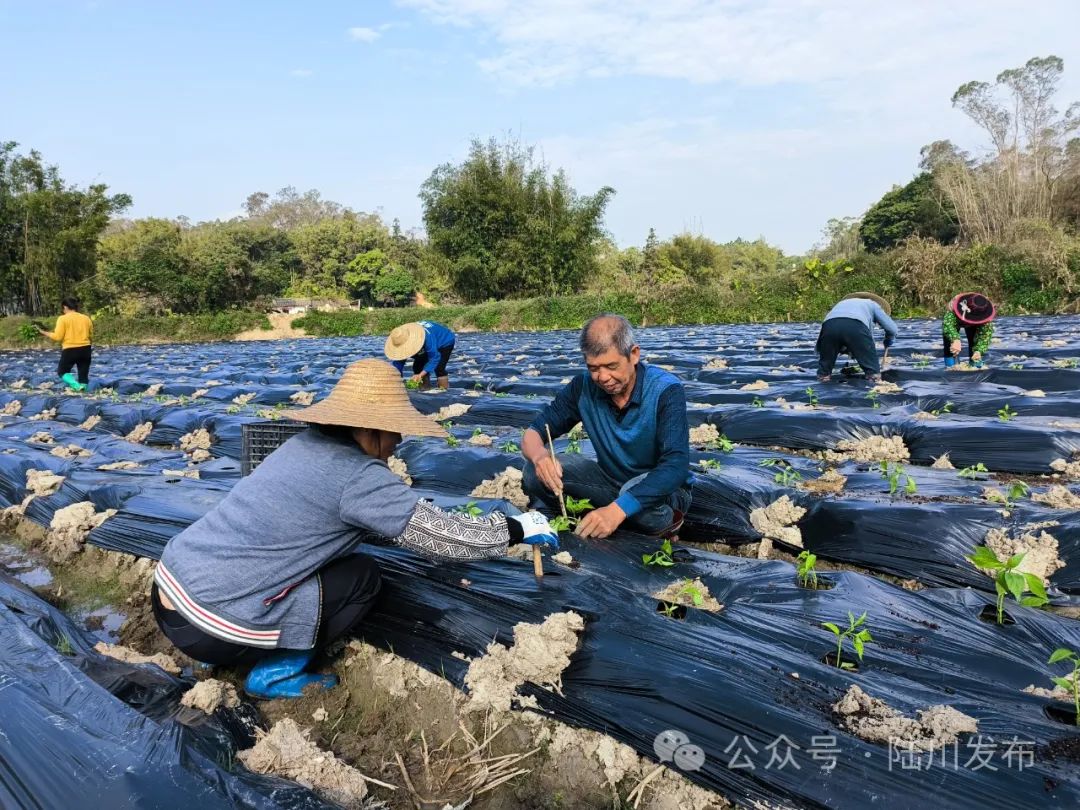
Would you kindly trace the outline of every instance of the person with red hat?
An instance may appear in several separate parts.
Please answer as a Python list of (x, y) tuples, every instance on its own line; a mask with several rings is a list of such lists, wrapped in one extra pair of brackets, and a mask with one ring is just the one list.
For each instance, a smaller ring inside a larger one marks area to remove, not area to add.
[(969, 361), (975, 368), (981, 368), (986, 361), (994, 333), (993, 322), (996, 316), (996, 307), (985, 295), (973, 292), (966, 292), (956, 295), (950, 302), (942, 322), (944, 362), (947, 368), (955, 367), (962, 347), (960, 330), (963, 329), (967, 339)]

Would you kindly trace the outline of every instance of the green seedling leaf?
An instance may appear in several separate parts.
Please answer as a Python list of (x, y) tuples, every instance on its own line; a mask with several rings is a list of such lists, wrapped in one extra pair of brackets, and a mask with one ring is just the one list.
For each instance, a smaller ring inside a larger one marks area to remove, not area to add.
[(1023, 575), (1007, 570), (1004, 574), (1005, 585), (1008, 590), (1019, 603), (1022, 599), (1026, 586), (1026, 582)]
[(1019, 553), (1010, 557), (1004, 566), (1006, 571), (1011, 571), (1021, 564), (1024, 558), (1026, 553)]
[(858, 636), (852, 636), (852, 645), (857, 656), (861, 661), (863, 657), (864, 643), (862, 639)]
[(822, 626), (828, 629), (838, 636), (840, 636), (841, 632), (840, 628), (836, 625), (830, 622), (822, 622)]
[(1070, 680), (1065, 678), (1053, 676), (1051, 679), (1055, 684), (1064, 689), (1068, 691), (1072, 691), (1073, 686)]
[(1024, 575), (1028, 591), (1034, 596), (1046, 601), (1048, 598), (1042, 579), (1035, 574), (1025, 573)]
[(1057, 648), (1051, 655), (1047, 663), (1052, 664), (1072, 658), (1076, 655), (1070, 648)]
[(988, 546), (979, 546), (974, 549), (973, 553), (965, 556), (970, 561), (978, 568), (989, 570), (997, 570), (1003, 568), (1004, 564), (999, 561), (995, 553)]

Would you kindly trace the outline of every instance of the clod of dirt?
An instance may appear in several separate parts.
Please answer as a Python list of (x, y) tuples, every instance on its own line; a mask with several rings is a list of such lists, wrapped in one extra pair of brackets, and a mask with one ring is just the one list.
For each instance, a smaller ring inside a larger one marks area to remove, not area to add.
[(689, 442), (693, 445), (706, 445), (718, 441), (720, 435), (716, 426), (709, 423), (704, 423), (695, 427), (689, 428)]
[(42, 421), (53, 420), (56, 415), (56, 408), (43, 410), (35, 415), (30, 417), (30, 421)]
[(465, 677), (465, 683), (469, 690), (469, 700), (466, 711), (481, 711), (489, 709), (508, 711), (515, 700), (522, 705), (535, 705), (535, 700), (527, 700), (517, 695), (517, 688), (527, 682), (561, 691), (561, 673), (569, 664), (571, 654), (577, 650), (579, 640), (578, 635), (584, 628), (584, 621), (580, 615), (572, 611), (550, 615), (540, 624), (518, 623), (514, 629), (514, 645), (508, 648), (496, 642), (489, 644), (485, 655), (472, 661)]
[(903, 393), (902, 387), (890, 381), (883, 381), (873, 386), (871, 390), (879, 394), (890, 394)]
[(302, 730), (292, 718), (286, 718), (276, 722), (269, 732), (258, 731), (256, 744), (252, 748), (238, 752), (238, 759), (251, 770), (263, 774), (271, 774), (295, 780), (310, 787), (318, 793), (346, 808), (362, 808), (368, 789), (364, 776), (357, 770), (341, 761), (331, 752), (322, 750), (307, 738), (307, 732)]
[(22, 401), (14, 399), (4, 405), (3, 409), (0, 410), (0, 414), (8, 416), (14, 416), (18, 415), (22, 407)]
[(141, 468), (142, 465), (136, 462), (124, 460), (122, 461), (111, 462), (98, 466), (97, 469), (102, 471), (123, 470), (128, 470)]
[(523, 372), (523, 376), (528, 377), (539, 377), (541, 374), (540, 370), (536, 369), (528, 369)]
[(1032, 389), (1024, 392), (1028, 397), (1041, 398), (1046, 397), (1046, 393), (1040, 389)]
[(53, 444), (55, 440), (51, 434), (46, 431), (37, 431), (30, 436), (26, 441), (30, 443), (49, 444)]
[(81, 550), (88, 534), (107, 519), (115, 514), (117, 510), (111, 508), (97, 513), (92, 502), (82, 501), (59, 509), (53, 515), (48, 532), (43, 543), (46, 555), (56, 563), (65, 563)]
[(51, 450), (50, 455), (65, 459), (82, 458), (86, 458), (92, 456), (92, 452), (75, 444), (69, 444), (65, 445), (60, 445)]
[(507, 501), (520, 509), (527, 509), (530, 501), (529, 497), (523, 490), (522, 482), (523, 476), (522, 471), (512, 467), (507, 467), (504, 471), (498, 474), (494, 478), (484, 480), (471, 491), (471, 497), (498, 499)]
[(109, 644), (105, 642), (97, 642), (94, 647), (95, 651), (102, 655), (131, 664), (154, 664), (170, 674), (177, 675), (181, 674), (181, 669), (172, 657), (164, 653), (156, 653), (152, 655), (144, 655), (127, 647), (120, 645)]
[(706, 363), (704, 367), (705, 370), (720, 370), (728, 368), (728, 361), (723, 358), (713, 358)]
[(10, 387), (14, 390), (20, 390), (25, 388), (29, 380), (24, 379), (20, 379), (12, 383)]
[(193, 400), (198, 399), (205, 396), (208, 392), (209, 388), (201, 388), (196, 390), (189, 396)]
[(750, 391), (760, 391), (769, 389), (769, 384), (762, 380), (756, 380), (755, 382), (742, 385), (739, 390)]
[(101, 422), (101, 418), (98, 414), (93, 414), (81, 423), (80, 423), (78, 427), (85, 430), (92, 430)]
[(1021, 573), (1031, 573), (1041, 578), (1045, 584), (1049, 584), (1049, 577), (1056, 571), (1064, 566), (1064, 562), (1059, 558), (1059, 548), (1057, 539), (1044, 530), (1037, 536), (1027, 530), (1018, 537), (1010, 537), (1005, 530), (994, 528), (988, 531), (984, 542), (997, 556), (999, 560), (1006, 560), (1015, 554), (1024, 553), (1024, 558), (1015, 570)]
[(574, 561), (572, 555), (566, 551), (561, 551), (552, 556), (553, 561), (560, 564), (570, 566)]
[[(1064, 701), (1072, 701), (1072, 692), (1056, 685), (1051, 689), (1030, 685), (1021, 690), (1022, 692), (1045, 698)], [(1064, 679), (1071, 682), (1071, 673), (1067, 675), (1063, 675)]]
[(201, 428), (183, 435), (179, 441), (180, 448), (186, 452), (191, 453), (198, 449), (209, 451), (212, 443), (212, 440), (208, 430)]
[(518, 544), (509, 546), (507, 552), (507, 557), (520, 560), (528, 561), (532, 561), (532, 552), (533, 546), (525, 543)]
[(213, 457), (209, 450), (201, 448), (197, 448), (191, 452), (190, 456), (192, 463), (198, 464), (212, 459)]
[(493, 438), (489, 435), (482, 433), (476, 434), (470, 437), (468, 441), (470, 445), (485, 447), (490, 447), (493, 443)]
[(163, 384), (159, 383), (156, 383), (149, 386), (143, 391), (143, 396), (157, 396), (161, 392), (163, 388)]
[(200, 681), (182, 696), (180, 702), (184, 706), (198, 709), (208, 714), (213, 714), (219, 707), (234, 708), (240, 705), (240, 701), (235, 688), (232, 684), (211, 678), (206, 680)]
[(148, 421), (138, 425), (123, 438), (126, 440), (135, 443), (143, 443), (149, 436), (153, 429), (153, 423)]
[(848, 477), (841, 474), (834, 468), (831, 468), (815, 479), (808, 480), (801, 483), (802, 488), (812, 492), (825, 493), (840, 493), (844, 488)]
[(931, 469), (948, 470), (954, 470), (955, 468), (949, 457), (949, 453), (945, 453), (940, 456), (936, 457), (934, 461), (930, 466)]
[(232, 403), (242, 406), (247, 405), (255, 397), (255, 393), (247, 393), (238, 395), (232, 399)]
[[(707, 586), (698, 577), (688, 583), (682, 580), (671, 583), (666, 587), (652, 596), (656, 599), (669, 604), (676, 604), (711, 612), (719, 612), (724, 607), (710, 593)], [(702, 600), (700, 604), (695, 604), (693, 590), (697, 591)]]
[(407, 485), (412, 486), (413, 480), (409, 474), (406, 462), (392, 454), (387, 460), (387, 464), (390, 470), (403, 480)]
[(47, 470), (30, 469), (26, 471), (26, 482), (27, 490), (36, 497), (41, 497), (50, 495), (56, 492), (65, 478)]
[(1080, 508), (1080, 497), (1072, 492), (1066, 487), (1059, 485), (1055, 485), (1050, 487), (1045, 493), (1039, 493), (1033, 494), (1031, 499), (1036, 502), (1046, 505), (1052, 508), (1071, 509), (1076, 509)]
[(939, 418), (936, 414), (924, 411), (919, 411), (914, 414), (913, 418), (920, 420), (935, 420)]
[(309, 406), (314, 402), (315, 392), (297, 391), (290, 395), (290, 401), (298, 405)]
[(889, 461), (896, 462), (906, 461), (910, 459), (910, 453), (901, 436), (871, 436), (863, 439), (851, 440), (840, 440), (837, 444), (837, 449), (853, 460), (863, 462)]
[(750, 517), (751, 525), (766, 539), (780, 541), (799, 548), (803, 547), (801, 532), (794, 524), (806, 514), (806, 509), (793, 503), (789, 496), (785, 495), (766, 507), (752, 510)]
[(171, 477), (179, 477), (192, 479), (196, 480), (200, 480), (200, 472), (196, 469), (171, 470), (166, 469), (161, 471), (163, 475)]
[(1080, 480), (1080, 461), (1067, 461), (1064, 459), (1057, 459), (1050, 463), (1050, 468), (1056, 472), (1062, 473), (1068, 478), (1074, 480)]
[(468, 412), (470, 405), (462, 403), (452, 403), (439, 409), (432, 417), (437, 421), (443, 421), (459, 417)]
[(979, 721), (945, 705), (936, 705), (916, 712), (917, 719), (907, 718), (884, 702), (865, 693), (860, 687), (853, 685), (833, 707), (833, 711), (838, 715), (842, 726), (858, 737), (871, 742), (888, 743), (893, 740), (899, 740), (915, 750), (929, 752), (958, 742), (960, 733), (977, 733)]
[(441, 678), (407, 659), (378, 649), (353, 639), (346, 646), (346, 657), (343, 663), (343, 667), (359, 667), (370, 672), (375, 686), (386, 691), (392, 696), (400, 698), (408, 698), (414, 691), (446, 683)]

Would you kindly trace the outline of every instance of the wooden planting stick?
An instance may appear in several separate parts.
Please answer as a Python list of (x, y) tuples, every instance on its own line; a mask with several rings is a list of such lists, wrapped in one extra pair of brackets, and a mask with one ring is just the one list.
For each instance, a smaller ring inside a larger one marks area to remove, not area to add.
[[(553, 443), (552, 436), (549, 425), (545, 424), (548, 441), (549, 449), (552, 461), (557, 464)], [(561, 513), (564, 518), (568, 517), (563, 493), (561, 490), (558, 494), (560, 503)]]

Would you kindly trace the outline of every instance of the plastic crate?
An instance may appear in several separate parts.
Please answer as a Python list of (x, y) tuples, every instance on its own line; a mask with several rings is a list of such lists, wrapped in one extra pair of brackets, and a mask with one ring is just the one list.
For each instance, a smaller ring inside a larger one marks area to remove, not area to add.
[(287, 421), (263, 421), (242, 424), (241, 451), (241, 474), (246, 477), (268, 456), (292, 436), (307, 429), (308, 425), (302, 423)]

